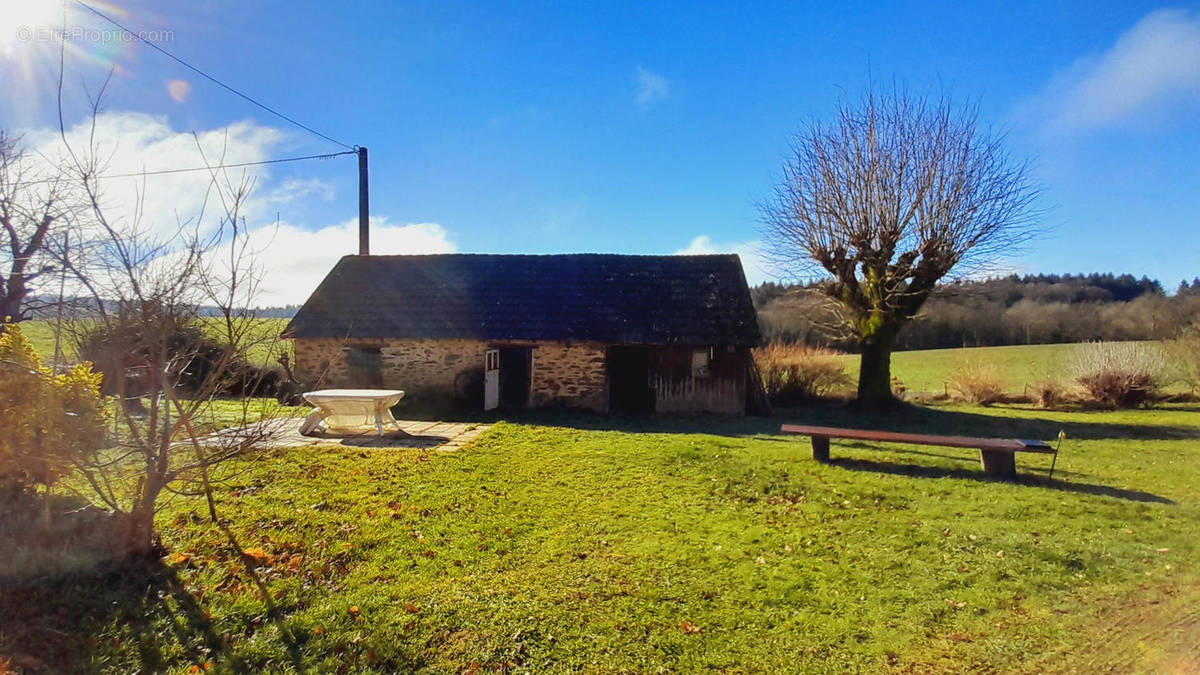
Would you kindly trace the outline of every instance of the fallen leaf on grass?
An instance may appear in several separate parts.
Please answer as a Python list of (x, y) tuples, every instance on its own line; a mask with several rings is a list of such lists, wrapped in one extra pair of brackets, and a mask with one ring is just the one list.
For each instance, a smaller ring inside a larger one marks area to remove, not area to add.
[(680, 630), (685, 634), (693, 634), (701, 632), (701, 628), (695, 625), (691, 622), (685, 620), (679, 624)]
[(414, 603), (408, 602), (405, 606), (406, 611), (410, 613), (417, 613), (420, 611), (420, 607)]
[(173, 552), (167, 559), (169, 564), (176, 566), (187, 564), (192, 559), (190, 555), (180, 552)]
[(270, 563), (271, 555), (261, 548), (253, 547), (242, 550), (242, 556), (252, 562), (261, 565), (265, 565)]

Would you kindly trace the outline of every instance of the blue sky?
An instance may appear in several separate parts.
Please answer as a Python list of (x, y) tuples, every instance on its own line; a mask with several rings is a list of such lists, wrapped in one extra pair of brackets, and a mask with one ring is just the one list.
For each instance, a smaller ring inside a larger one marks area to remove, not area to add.
[[(1158, 277), (1169, 288), (1200, 273), (1200, 6), (1128, 2), (1028, 3), (884, 3), (851, 9), (836, 3), (507, 3), (151, 2), (113, 0), (97, 6), (138, 30), (161, 30), (157, 44), (333, 138), (370, 147), (377, 252), (621, 252), (734, 251), (753, 257), (758, 217), (755, 207), (776, 181), (790, 136), (805, 119), (828, 117), (840, 97), (858, 95), (871, 78), (979, 102), (985, 122), (1006, 129), (1013, 151), (1033, 158), (1044, 191), (1044, 237), (1006, 262), (1011, 270), (1052, 272), (1115, 271)], [(119, 167), (159, 169), (197, 164), (194, 130), (236, 159), (259, 159), (340, 149), (255, 108), (145, 47), (86, 33), (70, 40), (68, 126), (83, 120), (82, 83), (99, 84), (110, 64), (119, 68), (104, 100)], [(284, 234), (263, 243), (274, 266), (269, 299), (302, 300), (335, 258), (356, 248), (347, 223), (357, 215), (355, 162), (347, 157), (258, 170), (256, 225), (281, 222)], [(10, 10), (0, 24), (0, 120), (38, 140), (55, 122), (56, 44), (10, 37), (22, 25), (62, 21), (60, 0), (0, 0)], [(147, 188), (167, 210), (188, 204), (186, 182), (150, 178)], [(74, 9), (66, 25), (102, 28), (103, 23)], [(746, 260), (755, 280), (766, 274)]]

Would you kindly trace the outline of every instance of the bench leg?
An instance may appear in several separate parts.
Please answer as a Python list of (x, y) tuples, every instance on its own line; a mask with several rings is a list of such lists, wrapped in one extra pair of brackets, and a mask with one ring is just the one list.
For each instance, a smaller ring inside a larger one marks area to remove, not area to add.
[(1014, 478), (1016, 474), (1015, 452), (988, 450), (980, 450), (981, 462), (982, 467), (985, 472), (990, 475), (1002, 478)]
[(812, 452), (812, 456), (815, 461), (824, 463), (828, 463), (830, 458), (829, 454), (830, 442), (828, 436), (811, 436)]

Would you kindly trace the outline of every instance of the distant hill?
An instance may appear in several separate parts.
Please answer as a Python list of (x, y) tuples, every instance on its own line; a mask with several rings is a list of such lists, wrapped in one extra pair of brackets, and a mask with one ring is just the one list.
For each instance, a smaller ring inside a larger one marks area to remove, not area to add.
[[(57, 297), (48, 296), (32, 296), (27, 303), (29, 307), (28, 318), (34, 320), (56, 318), (58, 311)], [(94, 316), (102, 305), (91, 298), (71, 297), (63, 300), (66, 314), (80, 318)], [(263, 318), (291, 318), (299, 310), (299, 305), (287, 305), (259, 308), (253, 310), (256, 316)], [(217, 307), (203, 306), (197, 309), (198, 315), (202, 317), (220, 316), (221, 312)], [(102, 306), (108, 306), (107, 302)]]
[[(1160, 282), (1143, 276), (1104, 274), (1060, 274), (1016, 275), (978, 280), (957, 281), (940, 286), (924, 308), (920, 319), (905, 327), (898, 341), (899, 349), (910, 349), (1074, 342), (1090, 340), (1135, 340), (1171, 338), (1181, 326), (1200, 319), (1200, 278), (1180, 284), (1173, 296), (1168, 296)], [(765, 283), (751, 289), (764, 335), (771, 340), (826, 345), (851, 350), (853, 343), (836, 338), (825, 326), (833, 322), (823, 295), (812, 285), (788, 285)]]

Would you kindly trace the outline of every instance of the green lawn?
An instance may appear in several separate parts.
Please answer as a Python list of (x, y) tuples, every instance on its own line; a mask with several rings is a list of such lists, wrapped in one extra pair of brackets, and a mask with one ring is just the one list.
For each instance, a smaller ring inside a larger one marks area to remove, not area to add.
[[(955, 373), (971, 366), (987, 365), (1001, 381), (1007, 393), (1022, 394), (1026, 385), (1031, 385), (1042, 379), (1055, 379), (1068, 384), (1067, 371), (1073, 355), (1079, 344), (1046, 344), (950, 349), (903, 351), (892, 353), (892, 372), (910, 391), (936, 394), (948, 392), (948, 383)], [(844, 355), (843, 359), (848, 372), (856, 382), (859, 365), (859, 355)]]
[(207, 521), (201, 498), (176, 496), (159, 520), (171, 554), (145, 578), (127, 570), (0, 583), (0, 654), (68, 671), (186, 670), (210, 662), (216, 670), (391, 672), (425, 668), (431, 671), (850, 671), (1157, 671), (1193, 664), (1200, 639), (1200, 538), (1200, 430), (1194, 406), (1123, 412), (1054, 412), (999, 407), (914, 409), (901, 416), (861, 416), (839, 407), (811, 407), (780, 416), (789, 420), (1051, 439), (1062, 428), (1069, 435), (1052, 482), (1045, 479), (1049, 456), (1021, 456), (1019, 483), (986, 481), (969, 450), (833, 443), (833, 465), (812, 462), (806, 442), (769, 434), (781, 420), (619, 422), (598, 417), (550, 416), (503, 424), (456, 453), (360, 448), (296, 449), (248, 464), (218, 494), (228, 533)]
[[(247, 357), (250, 362), (257, 365), (275, 365), (275, 360), (281, 350), (287, 346), (287, 342), (278, 338), (279, 333), (287, 326), (288, 319), (260, 319), (255, 320), (255, 329), (245, 341), (247, 348)], [(30, 339), (38, 353), (47, 363), (51, 362), (54, 354), (55, 332), (55, 322), (51, 320), (32, 320), (21, 323), (21, 329), (24, 335)], [(73, 359), (77, 356), (74, 344), (69, 334), (64, 334), (61, 345), (66, 358)], [(206, 319), (212, 326), (213, 330), (217, 330), (216, 319)]]

